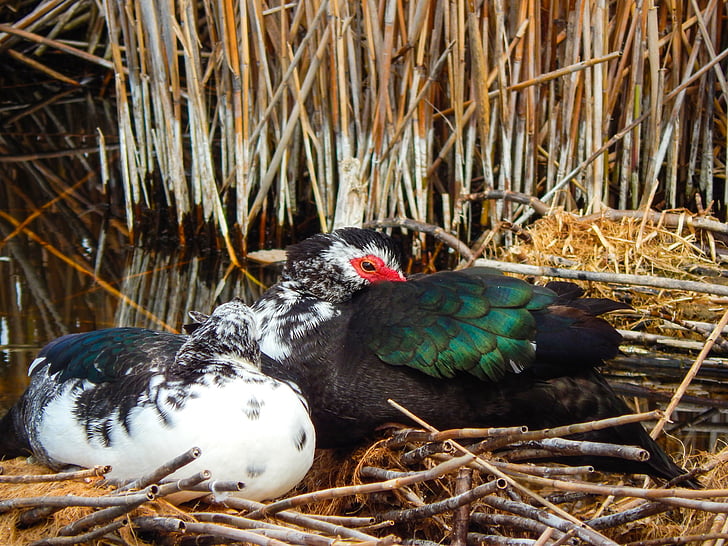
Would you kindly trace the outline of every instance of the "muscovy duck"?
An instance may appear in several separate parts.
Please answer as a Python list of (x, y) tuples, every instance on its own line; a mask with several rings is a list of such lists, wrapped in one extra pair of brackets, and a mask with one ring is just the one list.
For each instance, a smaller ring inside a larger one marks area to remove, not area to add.
[[(372, 230), (345, 227), (328, 234), (319, 234), (289, 247), (281, 281), (266, 291), (253, 307), (260, 321), (264, 372), (297, 382), (311, 406), (319, 448), (353, 445), (387, 423), (407, 420), (386, 401), (391, 398), (439, 429), (479, 426), (526, 426), (537, 429), (617, 416), (631, 412), (595, 367), (617, 354), (621, 336), (609, 323), (596, 315), (629, 306), (608, 299), (582, 298), (583, 291), (571, 282), (554, 282), (543, 288), (481, 267), (405, 278), (396, 244), (390, 237)], [(684, 473), (638, 423), (582, 434), (584, 440), (640, 446), (652, 455), (646, 463), (599, 457), (559, 460), (593, 465), (601, 470), (640, 473), (671, 479)]]
[(191, 313), (200, 324), (190, 336), (136, 328), (115, 328), (63, 336), (45, 346), (30, 366), (31, 383), (26, 391), (0, 422), (0, 455), (7, 458), (31, 453), (53, 469), (69, 465), (85, 466), (112, 465), (108, 477), (123, 480), (138, 478), (195, 446), (202, 449), (201, 457), (170, 475), (170, 479), (185, 477), (207, 468), (212, 474), (212, 480), (241, 481), (246, 485), (239, 495), (256, 500), (270, 499), (286, 493), (302, 479), (313, 462), (315, 433), (306, 402), (296, 385), (261, 373), (255, 314), (239, 299), (218, 306), (210, 316)]

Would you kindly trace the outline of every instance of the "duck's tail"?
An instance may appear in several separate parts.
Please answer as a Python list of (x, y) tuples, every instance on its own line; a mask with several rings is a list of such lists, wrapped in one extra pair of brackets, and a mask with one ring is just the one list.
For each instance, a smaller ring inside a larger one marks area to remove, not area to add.
[(18, 430), (16, 415), (18, 411), (18, 406), (16, 403), (0, 420), (0, 459), (8, 459), (21, 456), (26, 456), (31, 454), (30, 446), (26, 437), (22, 432)]

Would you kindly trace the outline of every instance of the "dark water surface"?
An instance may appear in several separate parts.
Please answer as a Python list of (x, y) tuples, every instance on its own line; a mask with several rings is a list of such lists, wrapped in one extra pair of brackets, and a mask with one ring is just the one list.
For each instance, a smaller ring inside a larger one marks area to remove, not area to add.
[(253, 264), (244, 276), (239, 269), (227, 267), (219, 258), (184, 257), (130, 247), (112, 258), (118, 273), (111, 278), (95, 277), (82, 272), (85, 265), (81, 260), (74, 266), (45, 251), (42, 246), (19, 235), (15, 241), (0, 248), (0, 331), (0, 413), (10, 406), (27, 385), (27, 368), (39, 349), (49, 341), (64, 334), (118, 326), (138, 326), (161, 330), (179, 331), (184, 323), (189, 322), (187, 311), (192, 310), (208, 312), (217, 304), (238, 296), (249, 302), (258, 297), (267, 283), (275, 282), (277, 267), (263, 268)]

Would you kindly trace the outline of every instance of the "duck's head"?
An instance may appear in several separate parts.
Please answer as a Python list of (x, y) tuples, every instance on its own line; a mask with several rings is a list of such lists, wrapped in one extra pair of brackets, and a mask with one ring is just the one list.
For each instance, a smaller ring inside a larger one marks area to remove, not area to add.
[(400, 253), (393, 239), (382, 233), (373, 230), (347, 227), (328, 233), (317, 234), (297, 244), (289, 246), (287, 250), (287, 262), (283, 271), (283, 279), (294, 281), (300, 285), (300, 289), (322, 300), (334, 303), (340, 303), (349, 299), (358, 291), (373, 283), (385, 281), (405, 281)]
[(185, 343), (198, 351), (203, 351), (209, 355), (222, 356), (248, 362), (256, 367), (260, 367), (260, 350), (258, 340), (258, 327), (255, 314), (240, 298), (236, 298), (215, 308), (210, 316), (196, 311), (190, 311), (189, 315), (197, 324), (192, 327), (190, 337)]

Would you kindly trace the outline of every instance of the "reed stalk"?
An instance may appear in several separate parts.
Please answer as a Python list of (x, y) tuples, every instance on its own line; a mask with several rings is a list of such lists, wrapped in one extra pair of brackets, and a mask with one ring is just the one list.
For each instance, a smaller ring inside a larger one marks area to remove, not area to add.
[[(131, 239), (137, 240), (138, 213), (145, 208), (169, 210), (178, 224), (181, 244), (203, 224), (212, 224), (232, 262), (237, 265), (255, 232), (258, 246), (285, 239), (287, 229), (305, 221), (312, 231), (398, 216), (442, 226), (466, 239), (523, 215), (521, 207), (502, 201), (482, 207), (460, 199), (462, 194), (495, 190), (521, 192), (582, 213), (610, 208), (679, 207), (715, 203), (714, 213), (723, 218), (728, 185), (724, 183), (728, 138), (723, 131), (728, 90), (718, 47), (726, 25), (718, 0), (656, 3), (652, 0), (551, 1), (416, 3), (329, 0), (292, 4), (172, 1), (165, 3), (102, 1), (101, 17), (94, 17), (94, 3), (45, 0), (12, 24), (0, 25), (0, 48), (18, 62), (70, 83), (76, 79), (44, 62), (51, 49), (113, 71), (120, 151), (116, 159), (124, 190), (122, 198)], [(63, 33), (88, 21), (87, 43), (68, 42)]]

